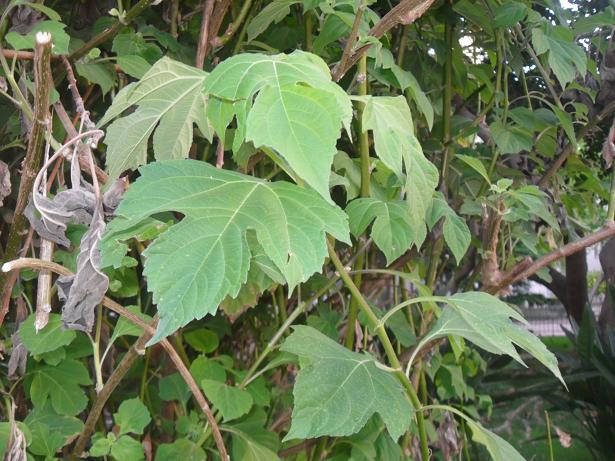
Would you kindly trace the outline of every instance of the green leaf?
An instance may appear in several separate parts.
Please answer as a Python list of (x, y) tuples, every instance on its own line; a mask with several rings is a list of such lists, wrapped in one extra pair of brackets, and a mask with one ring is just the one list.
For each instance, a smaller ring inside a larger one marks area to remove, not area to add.
[(512, 322), (510, 318), (526, 324), (525, 319), (516, 311), (494, 296), (481, 292), (467, 292), (454, 295), (446, 298), (448, 306), (443, 309), (441, 315), (431, 330), (421, 341), (416, 351), (433, 339), (453, 335), (461, 336), (487, 351), (496, 354), (506, 354), (525, 366), (514, 345), (523, 348), (544, 365), (565, 385), (557, 364), (557, 359), (537, 337), (522, 327)]
[(176, 400), (185, 404), (186, 404), (190, 396), (190, 391), (181, 375), (177, 372), (160, 379), (158, 383), (159, 389), (159, 396), (162, 400), (167, 401)]
[(206, 328), (200, 328), (200, 329), (187, 332), (184, 335), (185, 341), (194, 349), (199, 352), (208, 353), (215, 351), (218, 348), (219, 342), (218, 336), (212, 331)]
[(44, 5), (39, 3), (29, 2), (20, 2), (19, 4), (38, 11), (46, 15), (50, 19), (54, 21), (60, 21), (61, 17), (56, 11)]
[(297, 326), (281, 347), (283, 351), (294, 353), (299, 356), (303, 365), (297, 377), (293, 392), (295, 400), (291, 427), (284, 440), (312, 438), (325, 435), (334, 436), (345, 436), (358, 432), (374, 413), (379, 413), (391, 435), (396, 440), (408, 429), (413, 413), (412, 407), (403, 393), (401, 386), (391, 373), (380, 367), (374, 358), (366, 354), (359, 354), (348, 350), (311, 327)]
[(459, 216), (455, 212), (448, 204), (440, 192), (438, 192), (433, 200), (431, 208), (427, 218), (427, 222), (430, 229), (442, 218), (444, 218), (443, 231), (443, 235), (446, 243), (453, 254), (458, 264), (466, 253), (471, 241), (471, 233), (464, 219)]
[(484, 165), (478, 158), (462, 154), (458, 154), (454, 157), (461, 160), (482, 176), (486, 180), (488, 184), (491, 184), (491, 179), (490, 181), (489, 175)]
[(89, 82), (100, 86), (103, 95), (107, 94), (113, 87), (115, 83), (116, 74), (111, 65), (101, 62), (85, 62), (87, 63), (76, 62), (75, 67), (77, 74), (84, 78)]
[(117, 62), (120, 67), (122, 71), (129, 75), (138, 79), (142, 79), (151, 68), (152, 67), (143, 57), (136, 55), (130, 55), (126, 56), (117, 56)]
[(162, 57), (162, 52), (156, 44), (146, 41), (142, 33), (136, 33), (129, 29), (125, 29), (125, 31), (117, 35), (113, 40), (112, 51), (119, 56), (139, 56), (146, 60), (147, 62), (154, 63)]
[(54, 366), (47, 365), (35, 369), (32, 373), (33, 377), (30, 389), (30, 397), (35, 407), (43, 408), (49, 399), (55, 412), (61, 415), (73, 416), (84, 410), (87, 405), (88, 400), (80, 385), (90, 385), (91, 381), (86, 368), (81, 362), (73, 359), (67, 359)]
[(202, 355), (191, 362), (190, 371), (197, 382), (207, 379), (215, 380), (224, 383), (226, 379), (226, 372), (223, 366), (217, 362)]
[(203, 449), (195, 443), (187, 439), (179, 439), (170, 444), (160, 444), (156, 452), (155, 461), (166, 461), (174, 459), (179, 459), (183, 461), (202, 461), (208, 458)]
[(117, 412), (113, 414), (115, 422), (120, 428), (119, 435), (130, 433), (143, 434), (144, 428), (150, 423), (151, 419), (149, 411), (139, 398), (134, 398), (132, 399), (124, 400), (120, 405)]
[(399, 82), (402, 91), (406, 90), (415, 103), (418, 108), (424, 116), (429, 130), (432, 130), (434, 119), (434, 111), (432, 103), (421, 88), (419, 83), (411, 72), (403, 70), (402, 68), (394, 64), (390, 69)]
[(92, 438), (93, 442), (90, 448), (89, 453), (90, 456), (99, 457), (107, 456), (110, 452), (112, 446), (116, 439), (113, 433), (108, 434), (108, 437), (106, 437), (100, 433), (96, 433)]
[(383, 201), (373, 198), (362, 198), (351, 201), (346, 209), (349, 219), (351, 233), (356, 237), (360, 236), (373, 221), (372, 228), (370, 234), (377, 246), (386, 255), (387, 265), (391, 263), (409, 249), (415, 238), (409, 210), (406, 203), (400, 200), (394, 201)]
[(64, 30), (67, 25), (55, 20), (37, 22), (32, 29), (25, 35), (21, 35), (13, 31), (7, 33), (5, 39), (15, 50), (34, 49), (35, 43), (35, 35), (39, 32), (47, 32), (51, 33), (53, 46), (52, 53), (56, 55), (63, 55), (69, 53), (69, 46), (70, 36)]
[(215, 68), (205, 82), (205, 90), (211, 95), (223, 100), (224, 111), (213, 105), (208, 110), (208, 115), (220, 139), (224, 138), (224, 130), (234, 115), (238, 121), (233, 143), (233, 150), (237, 152), (244, 140), (252, 142), (256, 148), (267, 147), (275, 150), (298, 177), (302, 179), (329, 201), (329, 180), (331, 164), (337, 151), (336, 144), (342, 125), (348, 130), (352, 114), (350, 99), (340, 87), (331, 81), (329, 69), (321, 58), (309, 53), (297, 51), (289, 55), (240, 54), (227, 59)]
[(153, 133), (153, 149), (156, 160), (186, 158), (193, 139), (193, 125), (196, 124), (204, 136), (211, 140), (210, 129), (205, 115), (206, 99), (202, 89), (207, 73), (165, 57), (157, 62), (143, 77), (138, 83), (125, 87), (116, 97), (113, 103), (98, 125), (103, 126), (132, 106), (137, 106), (136, 110), (128, 116), (118, 118), (108, 127), (105, 141), (108, 147), (106, 160), (107, 168), (111, 179), (117, 178), (124, 170), (136, 168), (147, 161), (148, 140)]
[(583, 78), (587, 71), (587, 57), (586, 53), (574, 40), (574, 34), (569, 28), (562, 26), (554, 26), (544, 23), (542, 28), (534, 28), (532, 31), (532, 43), (537, 54), (541, 55), (548, 52), (548, 61), (550, 67), (564, 89), (569, 82), (571, 82), (576, 78), (577, 72)]
[(123, 435), (116, 440), (111, 447), (111, 454), (116, 460), (129, 461), (140, 461), (145, 459), (145, 454), (141, 445), (138, 441), (127, 435)]
[[(143, 332), (142, 328), (127, 320), (125, 317), (121, 316), (118, 320), (113, 331), (110, 341), (112, 344), (119, 336), (132, 336), (139, 337)], [(138, 306), (128, 306), (127, 309), (147, 323), (151, 323), (152, 318), (146, 314), (141, 313)]]
[(472, 432), (472, 439), (476, 442), (484, 445), (494, 461), (525, 461), (525, 459), (518, 453), (516, 449), (505, 440), (496, 434), (486, 429), (478, 422), (467, 419), (466, 421)]
[(217, 381), (208, 379), (201, 380), (201, 386), (207, 397), (222, 414), (225, 421), (236, 419), (248, 413), (253, 405), (253, 399), (251, 394), (246, 390)]
[(494, 23), (494, 27), (498, 28), (505, 27), (510, 27), (524, 20), (528, 12), (528, 7), (522, 3), (514, 1), (509, 1), (497, 7), (495, 11)]
[(278, 23), (290, 14), (290, 6), (302, 2), (299, 0), (274, 0), (260, 11), (250, 22), (247, 29), (249, 43), (251, 41), (262, 33), (273, 23)]
[(496, 144), (502, 154), (515, 154), (524, 150), (531, 151), (533, 144), (531, 136), (524, 130), (518, 127), (504, 124), (499, 120), (494, 122), (490, 125), (490, 129)]
[(279, 442), (275, 433), (267, 431), (264, 427), (267, 421), (267, 415), (260, 409), (256, 409), (250, 413), (247, 417), (238, 422), (221, 426), (221, 431), (230, 433), (232, 437), (232, 449), (233, 459), (245, 461), (280, 461), (277, 453), (279, 446)]
[(414, 134), (412, 118), (406, 99), (402, 96), (394, 97), (369, 97), (355, 98), (365, 102), (362, 123), (363, 130), (372, 130), (374, 135), (374, 141), (376, 153), (383, 163), (395, 173), (405, 184), (406, 198), (410, 213), (410, 218), (415, 241), (417, 246), (421, 245), (426, 235), (425, 224), (425, 216), (428, 209), (431, 204), (433, 192), (438, 183), (438, 170), (430, 161), (425, 158), (420, 145)]
[(326, 254), (325, 231), (339, 240), (349, 242), (346, 215), (338, 208), (327, 203), (314, 192), (283, 182), (271, 183), (230, 171), (218, 169), (203, 162), (183, 160), (156, 163), (141, 168), (141, 177), (129, 188), (116, 212), (118, 216), (108, 227), (104, 240), (113, 240), (116, 234), (126, 239), (125, 230), (133, 227), (151, 215), (165, 211), (176, 211), (185, 215), (184, 220), (170, 228), (153, 242), (144, 253), (146, 260), (144, 272), (158, 308), (160, 320), (153, 342), (171, 333), (191, 320), (215, 312), (218, 305), (228, 295), (235, 297), (247, 277), (251, 254), (246, 238), (248, 230), (254, 233), (267, 256), (284, 277), (291, 290), (299, 283), (305, 281), (314, 273), (320, 271)]
[(29, 411), (24, 421), (31, 433), (30, 443), (28, 448), (30, 452), (36, 455), (52, 457), (56, 456), (56, 452), (68, 442), (81, 432), (83, 428), (83, 422), (77, 418), (70, 416), (63, 416), (56, 414), (47, 405), (43, 408), (35, 408)]
[(49, 322), (45, 327), (37, 333), (34, 325), (36, 316), (32, 313), (21, 325), (19, 331), (19, 336), (22, 342), (32, 355), (37, 355), (53, 351), (63, 346), (69, 345), (74, 339), (76, 335), (75, 331), (64, 329), (60, 314), (51, 313), (49, 316)]

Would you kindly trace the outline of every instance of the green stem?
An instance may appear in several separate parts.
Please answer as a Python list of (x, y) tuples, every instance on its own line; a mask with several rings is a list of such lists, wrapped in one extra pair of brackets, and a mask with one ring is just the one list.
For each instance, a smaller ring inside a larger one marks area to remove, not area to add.
[(100, 345), (102, 325), (103, 321), (102, 316), (102, 305), (99, 305), (97, 309), (97, 321), (94, 341), (92, 342), (93, 350), (93, 355), (94, 365), (95, 371), (96, 383), (95, 389), (98, 394), (101, 391), (104, 385), (102, 375), (102, 364), (100, 358)]
[(222, 45), (226, 44), (233, 36), (239, 27), (243, 22), (247, 15), (250, 10), (252, 4), (252, 0), (244, 0), (242, 7), (237, 16), (229, 26), (227, 30), (223, 36), (219, 37), (221, 46)]
[(309, 306), (316, 300), (330, 289), (337, 281), (340, 277), (332, 277), (326, 285), (311, 297), (300, 304), (293, 312), (289, 314), (287, 319), (274, 335), (252, 365), (239, 385), (240, 389), (246, 387), (256, 374), (256, 371), (262, 362), (274, 348), (285, 332), (304, 311)]
[[(358, 100), (357, 105), (358, 133), (361, 164), (361, 197), (365, 198), (370, 196), (370, 164), (369, 139), (367, 130), (364, 130), (362, 124), (363, 112), (366, 104)], [(345, 346), (352, 350), (354, 347), (355, 335), (355, 327), (359, 308), (356, 297), (353, 297), (350, 302), (345, 340)], [(364, 54), (360, 59), (358, 65), (358, 80), (359, 78), (358, 93), (361, 97), (368, 94), (367, 83), (367, 56)], [(363, 268), (364, 260), (364, 256), (362, 252), (358, 257), (354, 266), (354, 270), (359, 272), (355, 273), (353, 280), (356, 286), (360, 287), (362, 282), (362, 274), (359, 271)]]
[(545, 410), (545, 414), (547, 429), (547, 435), (549, 454), (549, 461), (554, 461), (553, 443), (552, 441), (551, 428), (550, 417), (548, 411)]
[(356, 298), (359, 306), (363, 313), (367, 316), (368, 320), (381, 342), (391, 366), (394, 374), (404, 388), (412, 404), (416, 411), (417, 425), (423, 461), (429, 461), (430, 455), (425, 425), (424, 416), (420, 410), (422, 406), (415, 390), (408, 378), (403, 371), (397, 355), (384, 327), (359, 290), (346, 270), (343, 264), (337, 255), (331, 243), (328, 241), (329, 256), (342, 280), (354, 298)]
[[(452, 103), (452, 67), (453, 45), (453, 24), (447, 21), (445, 27), (446, 58), (444, 68), (444, 74), (443, 78), (444, 82), (443, 104), (442, 111), (442, 142), (444, 146), (441, 169), (441, 182), (440, 188), (446, 197), (447, 186), (446, 185), (448, 167), (452, 159), (452, 150), (450, 145), (451, 133), (451, 119), (452, 113), (451, 109)], [(447, 3), (450, 5), (450, 1)]]
[(305, 43), (306, 51), (311, 52), (313, 49), (313, 15), (311, 11), (309, 11), (304, 14), (305, 30)]
[[(368, 131), (363, 129), (362, 122), (363, 114), (366, 104), (360, 101), (357, 104), (357, 117), (359, 121), (359, 145), (361, 160), (361, 197), (369, 197), (370, 193), (370, 165), (369, 144)], [(358, 78), (359, 82), (358, 89), (358, 94), (361, 96), (367, 96), (367, 57), (364, 53), (360, 59), (358, 65)]]
[(281, 284), (276, 291), (277, 299), (277, 303), (282, 323), (286, 322), (288, 318), (286, 300), (284, 293), (284, 289)]

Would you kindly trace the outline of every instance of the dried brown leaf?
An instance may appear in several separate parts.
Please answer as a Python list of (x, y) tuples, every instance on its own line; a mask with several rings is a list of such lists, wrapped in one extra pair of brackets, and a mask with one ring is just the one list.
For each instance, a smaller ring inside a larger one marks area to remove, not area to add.
[(102, 205), (96, 209), (89, 229), (81, 239), (80, 252), (77, 259), (77, 271), (75, 275), (59, 277), (56, 283), (60, 300), (64, 302), (62, 309), (62, 319), (66, 328), (90, 332), (94, 323), (95, 315), (95, 308), (101, 303), (109, 284), (109, 279), (100, 269), (100, 258), (99, 243), (105, 228), (105, 223), (102, 216)]

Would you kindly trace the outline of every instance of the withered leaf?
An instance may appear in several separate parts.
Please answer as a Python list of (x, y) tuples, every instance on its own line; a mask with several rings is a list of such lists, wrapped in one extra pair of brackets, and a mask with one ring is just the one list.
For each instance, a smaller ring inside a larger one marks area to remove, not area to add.
[(3, 204), (3, 199), (8, 196), (11, 192), (10, 171), (6, 163), (0, 160), (0, 206), (4, 205)]
[(24, 212), (31, 225), (41, 237), (66, 247), (70, 247), (70, 242), (65, 234), (68, 223), (87, 224), (91, 221), (96, 202), (95, 193), (85, 189), (70, 189), (58, 193), (51, 199), (41, 195), (37, 195), (36, 204), (38, 209), (35, 208), (33, 199), (31, 198)]
[(64, 302), (62, 309), (62, 319), (64, 324), (67, 328), (90, 332), (94, 323), (95, 315), (95, 309), (101, 302), (108, 288), (109, 279), (100, 269), (100, 259), (99, 242), (105, 228), (105, 223), (102, 216), (102, 205), (96, 208), (89, 230), (82, 237), (79, 254), (77, 260), (77, 273), (72, 276), (65, 276), (59, 277), (56, 283), (60, 300)]
[[(51, 198), (38, 194), (34, 203), (32, 196), (24, 212), (31, 225), (41, 237), (68, 248), (71, 244), (66, 235), (67, 223), (80, 224), (89, 224), (92, 219), (93, 213), (96, 206), (96, 197), (90, 184), (83, 182), (80, 187), (62, 191)], [(126, 181), (120, 178), (112, 184), (103, 197), (105, 214), (112, 214), (126, 189)]]

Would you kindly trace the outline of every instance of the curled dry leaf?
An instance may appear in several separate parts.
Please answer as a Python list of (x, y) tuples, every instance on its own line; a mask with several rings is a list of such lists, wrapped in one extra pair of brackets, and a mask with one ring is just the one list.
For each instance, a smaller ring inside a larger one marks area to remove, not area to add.
[(102, 216), (102, 204), (96, 208), (90, 227), (81, 239), (80, 252), (77, 259), (77, 271), (75, 275), (59, 277), (56, 283), (60, 300), (66, 303), (62, 306), (62, 320), (67, 328), (91, 332), (95, 317), (95, 308), (102, 300), (108, 288), (109, 279), (100, 269), (100, 257), (99, 244), (101, 236), (105, 229), (105, 223)]
[(9, 415), (10, 429), (9, 437), (6, 450), (4, 454), (4, 461), (27, 461), (28, 458), (26, 450), (27, 446), (27, 441), (25, 435), (16, 423), (14, 414), (15, 412), (15, 405), (11, 400), (11, 414)]
[(8, 196), (11, 192), (11, 188), (10, 173), (9, 169), (6, 163), (0, 160), (0, 206), (4, 205), (3, 204), (3, 199)]

